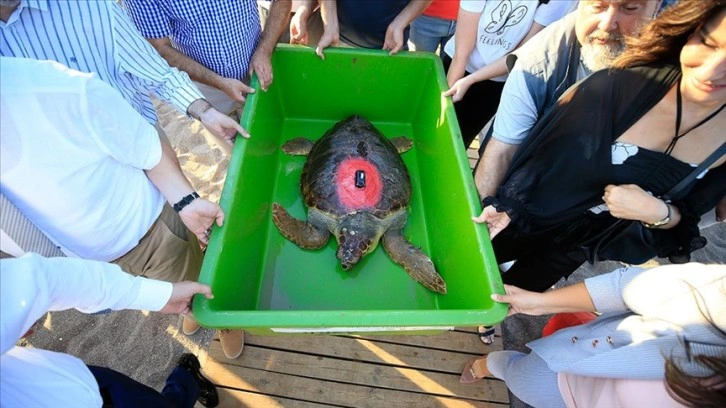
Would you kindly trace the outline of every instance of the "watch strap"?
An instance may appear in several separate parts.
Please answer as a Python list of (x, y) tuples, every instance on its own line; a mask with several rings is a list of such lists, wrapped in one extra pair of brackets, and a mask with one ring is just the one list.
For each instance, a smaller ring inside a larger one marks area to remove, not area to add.
[(184, 197), (176, 203), (173, 206), (174, 211), (178, 213), (184, 208), (196, 199), (200, 197), (198, 193), (194, 190), (193, 192)]

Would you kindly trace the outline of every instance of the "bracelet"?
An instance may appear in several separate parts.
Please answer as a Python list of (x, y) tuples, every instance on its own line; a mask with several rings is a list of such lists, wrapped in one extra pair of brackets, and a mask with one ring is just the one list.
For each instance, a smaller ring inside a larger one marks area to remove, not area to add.
[[(213, 105), (205, 99), (201, 98), (192, 102), (189, 106), (187, 110), (188, 115), (196, 119), (201, 120), (202, 113), (203, 114), (210, 109), (213, 108)], [(194, 106), (196, 102), (202, 107), (189, 110)]]
[(197, 198), (199, 198), (199, 194), (195, 191), (193, 191), (193, 192), (183, 198), (173, 205), (173, 208), (176, 213), (178, 213)]

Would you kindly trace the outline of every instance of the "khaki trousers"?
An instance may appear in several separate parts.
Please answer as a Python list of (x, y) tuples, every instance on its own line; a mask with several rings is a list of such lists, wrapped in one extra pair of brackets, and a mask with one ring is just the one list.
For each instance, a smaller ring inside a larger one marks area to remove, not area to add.
[(177, 282), (185, 280), (197, 281), (201, 268), (203, 256), (200, 246), (195, 235), (187, 229), (178, 215), (169, 204), (165, 204), (160, 215), (145, 236), (140, 240), (139, 244), (126, 254), (111, 262), (118, 265), (125, 271), (137, 276), (143, 276), (169, 282)]

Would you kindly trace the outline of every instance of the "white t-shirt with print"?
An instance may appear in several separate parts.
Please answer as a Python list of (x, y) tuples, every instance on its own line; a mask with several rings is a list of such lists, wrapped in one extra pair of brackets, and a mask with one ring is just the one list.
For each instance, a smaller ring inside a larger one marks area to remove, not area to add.
[[(480, 14), (475, 48), (470, 55), (466, 70), (471, 73), (491, 63), (513, 51), (529, 31), (534, 22), (546, 26), (560, 19), (573, 9), (577, 1), (565, 0), (551, 0), (546, 4), (542, 4), (537, 0), (462, 0), (459, 7), (463, 10)], [(447, 55), (453, 58), (455, 49), (455, 36), (443, 47)], [(502, 82), (506, 79), (505, 75), (491, 80)]]

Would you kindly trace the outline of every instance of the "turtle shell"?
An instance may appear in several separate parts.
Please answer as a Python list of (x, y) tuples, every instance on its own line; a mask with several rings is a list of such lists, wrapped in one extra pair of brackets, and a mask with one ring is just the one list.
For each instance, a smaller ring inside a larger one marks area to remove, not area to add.
[(356, 211), (366, 211), (379, 218), (384, 218), (393, 212), (410, 204), (411, 188), (409, 174), (395, 146), (377, 129), (367, 120), (358, 116), (352, 116), (338, 123), (313, 145), (304, 165), (301, 180), (301, 191), (306, 205), (336, 217)]

